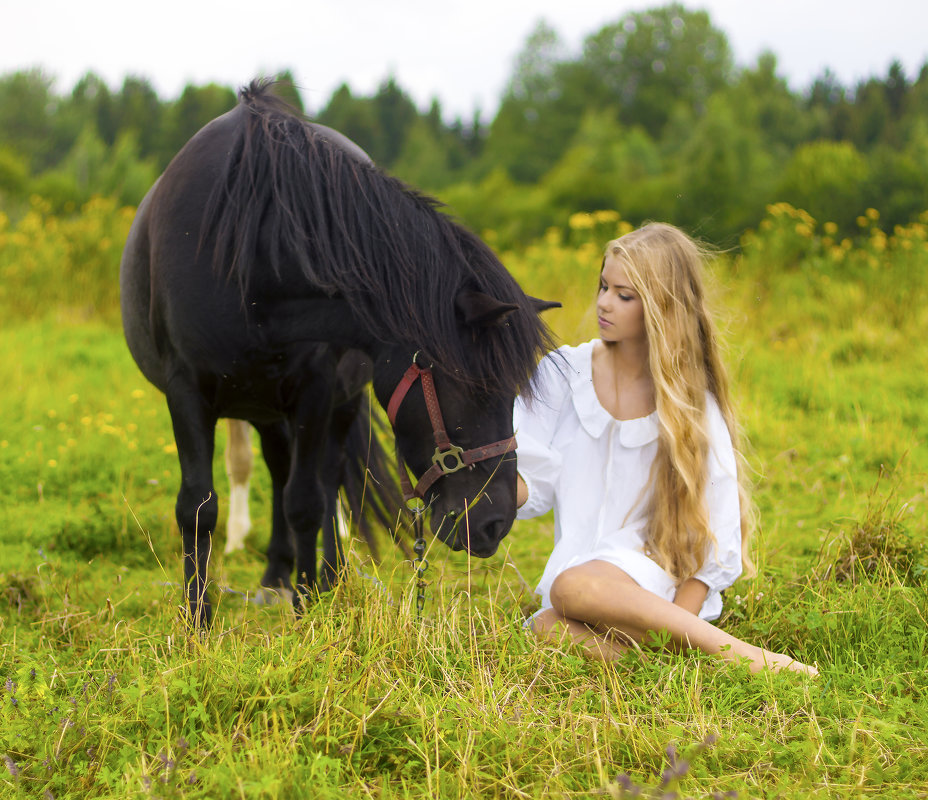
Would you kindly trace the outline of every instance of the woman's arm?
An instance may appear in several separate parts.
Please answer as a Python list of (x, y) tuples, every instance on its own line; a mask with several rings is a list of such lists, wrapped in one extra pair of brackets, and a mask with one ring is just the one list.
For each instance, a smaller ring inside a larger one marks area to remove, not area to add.
[(561, 453), (552, 445), (558, 427), (562, 407), (569, 401), (570, 391), (569, 384), (556, 360), (549, 355), (540, 362), (535, 379), (536, 387), (535, 397), (530, 401), (521, 396), (516, 399), (513, 412), (513, 425), (518, 442), (518, 448), (516, 453), (518, 474), (517, 501), (520, 519), (535, 517), (548, 511), (552, 508), (562, 461)]
[(689, 611), (693, 614), (698, 616), (708, 594), (708, 586), (700, 580), (696, 578), (690, 578), (682, 583), (678, 588), (673, 603)]
[(737, 458), (733, 448), (729, 432), (714, 397), (707, 395), (707, 416), (709, 425), (710, 449), (708, 456), (708, 479), (706, 489), (706, 502), (709, 526), (716, 540), (707, 547), (702, 567), (692, 576), (704, 582), (712, 592), (719, 591), (731, 586), (742, 573), (742, 542), (740, 496), (738, 482)]

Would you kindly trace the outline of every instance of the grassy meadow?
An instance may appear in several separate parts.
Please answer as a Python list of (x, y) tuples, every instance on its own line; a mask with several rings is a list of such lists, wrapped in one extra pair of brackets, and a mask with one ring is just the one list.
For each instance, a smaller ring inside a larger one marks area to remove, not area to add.
[[(612, 665), (591, 664), (569, 648), (539, 647), (520, 628), (551, 545), (551, 519), (516, 524), (497, 556), (481, 562), (430, 543), (425, 618), (416, 620), (413, 565), (385, 546), (379, 563), (354, 548), (349, 579), (297, 621), (288, 607), (253, 604), (269, 530), (270, 487), (262, 465), (252, 481), (253, 530), (244, 552), (222, 556), (224, 497), (212, 568), (216, 623), (209, 638), (189, 637), (183, 623), (179, 537), (172, 517), (179, 473), (166, 404), (133, 365), (120, 333), (116, 288), (118, 257), (133, 212), (99, 200), (72, 218), (57, 218), (38, 202), (16, 223), (0, 217), (0, 756), (0, 798), (275, 798), (928, 797), (928, 560), (925, 511), (928, 415), (928, 217), (905, 228), (882, 231), (877, 210), (863, 212), (855, 240), (836, 240), (834, 228), (786, 205), (775, 206), (738, 253), (721, 253), (712, 266), (713, 291), (750, 453), (759, 519), (755, 557), (760, 572), (729, 590), (722, 625), (737, 635), (819, 665), (819, 679), (748, 672), (698, 655), (649, 650)], [(528, 293), (565, 303), (547, 317), (562, 341), (576, 343), (596, 334), (592, 306), (600, 247), (624, 227), (616, 214), (580, 214), (524, 252), (501, 254)], [(216, 462), (217, 488), (224, 494), (221, 427)]]

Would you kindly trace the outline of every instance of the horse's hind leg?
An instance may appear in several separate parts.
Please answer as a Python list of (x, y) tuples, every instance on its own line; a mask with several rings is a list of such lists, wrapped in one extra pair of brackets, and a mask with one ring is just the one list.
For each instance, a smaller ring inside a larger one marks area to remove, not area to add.
[(253, 462), (249, 423), (241, 420), (228, 419), (228, 438), (225, 454), (225, 463), (230, 486), (228, 519), (226, 529), (226, 543), (224, 551), (227, 554), (244, 547), (244, 541), (251, 528), (251, 522), (249, 512), (249, 483)]
[(212, 462), (214, 449), (216, 417), (209, 411), (198, 392), (183, 380), (175, 378), (169, 383), (166, 394), (174, 431), (181, 471), (181, 484), (176, 503), (176, 516), (183, 543), (184, 578), (190, 616), (195, 626), (199, 628), (209, 627), (212, 617), (212, 609), (207, 593), (207, 576), (212, 537), (218, 514), (218, 505), (212, 478)]

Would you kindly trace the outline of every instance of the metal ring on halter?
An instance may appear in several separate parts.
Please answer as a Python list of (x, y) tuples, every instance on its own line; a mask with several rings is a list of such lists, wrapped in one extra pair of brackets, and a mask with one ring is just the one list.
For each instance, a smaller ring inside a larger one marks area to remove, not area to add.
[(417, 360), (421, 353), (421, 350), (416, 350), (412, 357), (412, 363), (424, 370), (425, 369), (432, 369), (434, 366), (434, 364), (430, 364), (426, 367), (419, 365)]

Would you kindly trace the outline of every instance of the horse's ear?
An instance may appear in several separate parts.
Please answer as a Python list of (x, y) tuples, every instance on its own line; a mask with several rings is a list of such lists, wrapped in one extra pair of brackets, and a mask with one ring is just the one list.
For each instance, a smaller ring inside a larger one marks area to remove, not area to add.
[(556, 308), (562, 307), (561, 303), (557, 301), (549, 301), (543, 300), (529, 296), (527, 296), (534, 307), (537, 313)]
[(466, 324), (477, 327), (488, 327), (503, 322), (508, 315), (519, 308), (517, 304), (504, 303), (485, 293), (473, 290), (461, 290), (455, 300), (455, 306), (462, 316)]

